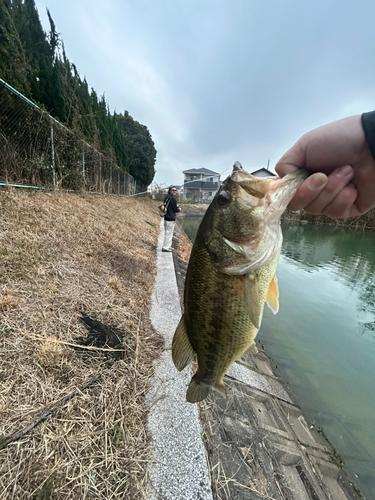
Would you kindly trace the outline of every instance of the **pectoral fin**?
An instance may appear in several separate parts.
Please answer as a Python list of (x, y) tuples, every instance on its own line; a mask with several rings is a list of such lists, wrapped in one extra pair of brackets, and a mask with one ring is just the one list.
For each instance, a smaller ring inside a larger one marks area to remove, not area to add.
[(267, 294), (266, 298), (266, 302), (268, 306), (272, 311), (275, 315), (278, 312), (279, 308), (279, 292), (277, 278), (275, 274), (273, 278), (271, 281)]
[(172, 359), (175, 366), (179, 371), (183, 370), (192, 360), (194, 357), (194, 351), (189, 338), (184, 319), (183, 315), (177, 327), (173, 338), (172, 345)]
[(245, 298), (249, 306), (249, 310), (250, 320), (258, 330), (260, 326), (262, 306), (260, 302), (259, 295), (259, 281), (257, 276), (251, 275), (247, 275), (245, 278)]

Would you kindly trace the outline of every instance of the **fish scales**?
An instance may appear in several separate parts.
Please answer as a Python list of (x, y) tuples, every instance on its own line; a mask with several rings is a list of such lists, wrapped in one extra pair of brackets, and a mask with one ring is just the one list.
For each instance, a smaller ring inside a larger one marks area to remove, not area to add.
[[(196, 402), (206, 398), (212, 388), (224, 392), (223, 378), (232, 363), (247, 351), (256, 352), (254, 341), (259, 328), (266, 300), (275, 313), (278, 308), (278, 291), (275, 273), (281, 247), (280, 217), (290, 199), (305, 176), (301, 174), (292, 175), (290, 180), (258, 179), (243, 171), (241, 167), (235, 164), (232, 174), (224, 183), (208, 209), (200, 225), (190, 258), (185, 282), (184, 301), (184, 313), (176, 330), (172, 346), (172, 357), (177, 368), (181, 370), (197, 355), (198, 369), (191, 382), (187, 392), (187, 401)], [(280, 196), (283, 187), (289, 196)]]

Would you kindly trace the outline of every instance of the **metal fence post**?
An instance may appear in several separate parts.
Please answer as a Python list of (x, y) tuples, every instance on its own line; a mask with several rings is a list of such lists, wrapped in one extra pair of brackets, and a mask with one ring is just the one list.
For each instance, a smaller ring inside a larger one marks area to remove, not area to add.
[(101, 194), (102, 192), (102, 168), (101, 159), (101, 155), (99, 154), (100, 155), (99, 158), (99, 190)]
[(82, 172), (84, 184), (84, 188), (85, 186), (85, 160), (84, 147), (84, 143), (82, 146)]
[(54, 189), (56, 189), (56, 182), (55, 165), (55, 161), (54, 142), (54, 135), (53, 126), (51, 123), (51, 149), (52, 167), (53, 185)]
[(112, 194), (112, 164), (111, 162), (110, 169), (110, 173), (109, 188), (109, 194)]

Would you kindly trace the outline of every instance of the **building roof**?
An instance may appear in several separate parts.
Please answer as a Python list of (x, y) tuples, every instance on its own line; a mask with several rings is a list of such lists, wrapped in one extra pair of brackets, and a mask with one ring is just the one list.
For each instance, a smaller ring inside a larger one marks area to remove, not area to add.
[(262, 168), (255, 171), (251, 172), (251, 175), (256, 176), (276, 176), (276, 174), (272, 172), (265, 168)]
[(187, 173), (196, 174), (215, 175), (220, 175), (219, 173), (211, 171), (211, 170), (205, 168), (201, 168), (197, 169), (196, 168), (192, 169), (186, 170), (181, 173), (185, 174)]

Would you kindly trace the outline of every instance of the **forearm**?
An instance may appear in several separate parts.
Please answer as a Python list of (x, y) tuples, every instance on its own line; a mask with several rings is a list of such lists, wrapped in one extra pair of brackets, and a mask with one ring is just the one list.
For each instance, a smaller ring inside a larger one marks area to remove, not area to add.
[(361, 121), (362, 119), (362, 125), (365, 133), (366, 139), (372, 154), (375, 159), (375, 111), (374, 111), (362, 114)]

